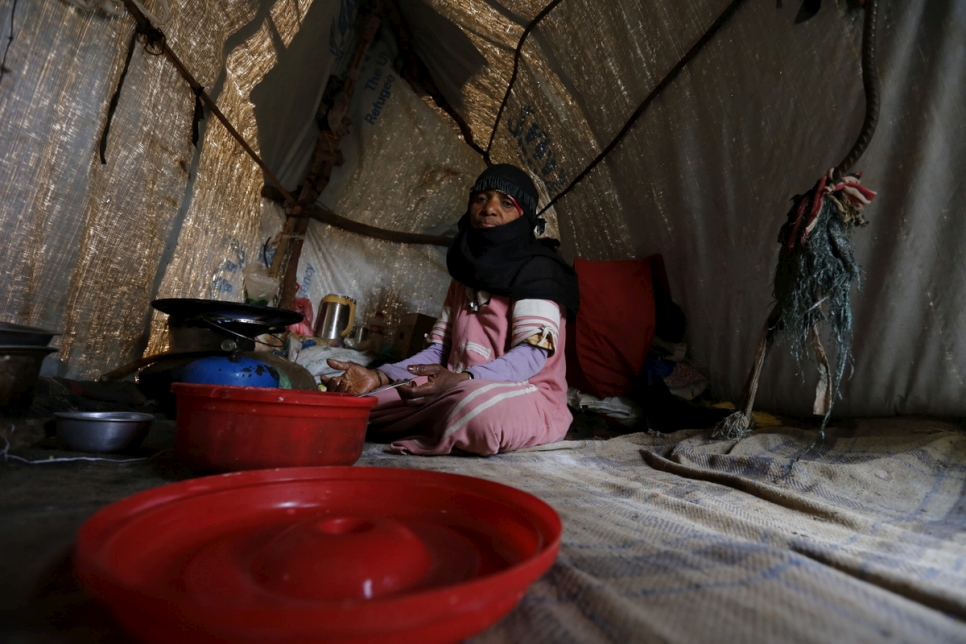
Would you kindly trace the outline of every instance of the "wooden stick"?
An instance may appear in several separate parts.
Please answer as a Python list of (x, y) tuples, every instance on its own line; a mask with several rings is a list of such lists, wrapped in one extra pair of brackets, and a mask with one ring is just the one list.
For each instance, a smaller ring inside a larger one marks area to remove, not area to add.
[[(302, 185), (298, 199), (299, 209), (313, 204), (328, 184), (332, 172), (342, 161), (340, 142), (348, 121), (346, 113), (355, 90), (365, 57), (374, 40), (380, 25), (379, 19), (373, 15), (367, 15), (362, 37), (345, 78), (343, 88), (335, 102), (338, 107), (330, 107), (326, 116), (328, 128), (324, 128), (317, 138), (310, 168)], [(283, 250), (281, 240), (273, 262), (274, 277), (281, 272), (282, 261), (280, 257), (286, 249), (288, 256), (284, 258), (284, 277), (282, 281), (279, 308), (293, 309), (297, 289), (298, 265), (309, 222), (309, 218), (298, 218), (293, 227), (292, 234), (283, 239), (287, 247)]]
[(813, 348), (815, 352), (820, 374), (820, 379), (816, 391), (816, 398), (813, 404), (813, 414), (827, 416), (832, 406), (832, 396), (833, 390), (832, 375), (827, 353), (824, 349), (818, 324), (813, 324), (811, 330)]
[(741, 429), (745, 430), (750, 429), (752, 421), (752, 413), (761, 372), (767, 355), (773, 340), (773, 334), (771, 330), (773, 322), (770, 315), (760, 333), (753, 365), (745, 385), (741, 408), (743, 417), (743, 424)]
[[(299, 203), (311, 206), (328, 183), (333, 169), (343, 161), (339, 148), (340, 137), (325, 129), (317, 139), (310, 170), (302, 186), (299, 197)], [(297, 287), (297, 276), (300, 257), (310, 218), (290, 216), (287, 221), (295, 220), (293, 235), (289, 239), (289, 253), (282, 283), (278, 308), (293, 309)]]

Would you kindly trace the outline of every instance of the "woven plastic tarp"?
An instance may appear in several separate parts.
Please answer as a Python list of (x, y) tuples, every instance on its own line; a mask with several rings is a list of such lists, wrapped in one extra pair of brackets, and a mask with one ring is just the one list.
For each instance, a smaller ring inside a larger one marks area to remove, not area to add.
[[(709, 372), (714, 396), (737, 400), (750, 367), (758, 332), (768, 313), (778, 248), (776, 238), (792, 197), (810, 188), (822, 173), (839, 162), (857, 137), (864, 111), (860, 67), (862, 12), (849, 2), (825, 3), (814, 19), (795, 25), (799, 3), (744, 2), (635, 123), (623, 142), (556, 207), (565, 252), (589, 259), (623, 259), (663, 253), (673, 293), (689, 317), (692, 358)], [(966, 269), (955, 259), (966, 241), (966, 227), (959, 224), (966, 172), (965, 109), (959, 97), (966, 96), (966, 5), (953, 2), (900, 3), (879, 2), (878, 74), (882, 87), (879, 124), (870, 146), (855, 168), (880, 195), (868, 212), (871, 226), (854, 233), (856, 257), (865, 270), (863, 288), (854, 294), (855, 364), (834, 411), (838, 414), (929, 413), (959, 415), (966, 413), (964, 370), (966, 363)], [(524, 163), (556, 195), (609, 143), (643, 100), (731, 3), (720, 0), (654, 3), (565, 0), (555, 4), (522, 46), (518, 75), (493, 138), (492, 160)], [(471, 125), (476, 141), (486, 146), (513, 69), (513, 52), (526, 26), (543, 7), (542, 3), (439, 0), (403, 2), (416, 32), (418, 49), (449, 99)], [(817, 371), (806, 363), (802, 374), (787, 352), (776, 350), (766, 363), (757, 399), (761, 407), (809, 414)]]
[[(371, 48), (349, 111), (350, 133), (341, 146), (345, 163), (334, 170), (331, 182), (317, 202), (333, 211), (384, 229), (407, 232), (426, 231), (451, 236), (468, 197), (468, 188), (485, 166), (479, 157), (454, 136), (452, 125), (419, 97), (392, 66), (397, 54), (392, 39), (383, 31)], [(445, 248), (432, 245), (410, 245), (372, 239), (316, 222), (310, 224), (298, 269), (299, 296), (309, 298), (317, 315), (320, 300), (329, 293), (345, 294), (357, 300), (359, 324), (381, 309), (390, 325), (397, 324), (401, 315), (416, 312), (438, 316), (449, 279), (445, 266)]]
[[(190, 144), (195, 97), (167, 61), (136, 48), (114, 112), (103, 167), (97, 153), (111, 98), (118, 86), (134, 23), (52, 0), (1, 1), (0, 34), (12, 34), (0, 87), (0, 181), (6, 198), (0, 203), (0, 319), (63, 330), (60, 355), (70, 375), (88, 377), (166, 346), (163, 315), (152, 315), (148, 304), (154, 297), (202, 297), (240, 301), (244, 266), (261, 258), (263, 245), (282, 225), (282, 209), (258, 195), (265, 176), (211, 117), (201, 123), (199, 146)], [(814, 19), (795, 25), (796, 4), (741, 2), (720, 29), (630, 128), (626, 139), (551, 211), (567, 257), (626, 259), (659, 252), (665, 257), (673, 294), (689, 316), (691, 359), (709, 374), (713, 396), (735, 400), (748, 372), (758, 331), (768, 312), (779, 230), (791, 197), (806, 190), (846, 153), (858, 131), (864, 109), (860, 79), (861, 10), (844, 1), (825, 3)], [(836, 414), (920, 413), (964, 415), (966, 276), (957, 256), (966, 239), (960, 211), (966, 173), (966, 57), (966, 8), (962, 3), (933, 0), (920, 3), (880, 2), (878, 65), (883, 97), (879, 128), (857, 168), (879, 196), (867, 213), (872, 226), (854, 233), (856, 255), (866, 277), (854, 300), (854, 367), (835, 408)], [(517, 77), (498, 123), (497, 114), (513, 72), (514, 52), (526, 26), (549, 5), (533, 0), (400, 0), (418, 54), (478, 145), (492, 143), (491, 158), (529, 167), (548, 204), (614, 138), (637, 107), (728, 7), (724, 0), (653, 3), (564, 0), (553, 4), (522, 46)], [(301, 182), (317, 131), (314, 116), (329, 74), (341, 74), (355, 47), (361, 3), (355, 0), (173, 2), (167, 40), (229, 118), (290, 189)], [(343, 145), (346, 160), (319, 201), (349, 219), (402, 231), (443, 233), (464, 210), (464, 191), (483, 164), (450, 122), (397, 74), (393, 35), (381, 30), (352, 105), (353, 123)], [(389, 313), (390, 322), (411, 310), (434, 315), (447, 281), (440, 249), (377, 242), (312, 223), (298, 277), (313, 304), (325, 293), (343, 293)], [(810, 410), (816, 374), (779, 350), (766, 363), (758, 398), (760, 407), (804, 414)], [(375, 124), (364, 119), (381, 99)]]
[[(0, 226), (4, 239), (0, 267), (3, 276), (2, 319), (62, 330), (59, 355), (71, 375), (93, 376), (141, 355), (148, 339), (149, 301), (163, 295), (225, 298), (219, 285), (244, 256), (257, 254), (260, 177), (220, 125), (208, 129), (201, 158), (196, 160), (191, 136), (194, 95), (169, 62), (136, 46), (118, 97), (102, 166), (98, 152), (111, 98), (118, 86), (135, 23), (79, 9), (57, 0), (38, 0), (0, 5), (3, 33), (13, 33), (0, 90), (0, 181), (6, 197), (0, 206)], [(227, 83), (223, 51), (230, 37), (241, 39), (243, 26), (265, 23), (267, 11), (253, 2), (173, 3), (173, 17), (165, 27), (169, 42), (202, 85), (217, 96), (221, 110), (243, 130), (247, 127), (236, 67), (257, 79), (246, 52), (228, 61)]]

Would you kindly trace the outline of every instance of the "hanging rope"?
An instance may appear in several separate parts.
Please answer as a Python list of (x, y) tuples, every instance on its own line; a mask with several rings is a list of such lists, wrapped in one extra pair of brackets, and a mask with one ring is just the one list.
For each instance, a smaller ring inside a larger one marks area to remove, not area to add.
[(10, 16), (10, 29), (6, 44), (4, 48), (2, 59), (0, 59), (0, 83), (2, 83), (3, 74), (10, 70), (6, 66), (7, 55), (14, 39), (14, 22), (17, 3), (17, 0), (13, 0)]
[(514, 53), (514, 64), (510, 80), (496, 117), (487, 147), (484, 153), (484, 160), (488, 166), (492, 164), (490, 157), (490, 153), (499, 124), (518, 74), (519, 64), (523, 46), (530, 34), (535, 28), (562, 0), (554, 0), (544, 7), (528, 25), (522, 34)]
[(863, 85), (866, 103), (866, 113), (860, 132), (851, 150), (835, 169), (838, 175), (845, 175), (862, 155), (870, 142), (877, 125), (879, 109), (879, 92), (875, 58), (876, 31), (878, 3), (874, 0), (866, 0), (865, 5), (865, 12), (863, 31), (862, 58), (862, 71)]

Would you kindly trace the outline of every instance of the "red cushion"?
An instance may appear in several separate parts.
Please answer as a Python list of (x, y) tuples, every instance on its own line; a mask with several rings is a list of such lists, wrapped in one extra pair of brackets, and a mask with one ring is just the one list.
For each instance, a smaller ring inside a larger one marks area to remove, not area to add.
[(581, 301), (574, 328), (568, 333), (566, 350), (568, 385), (601, 398), (627, 395), (634, 379), (640, 372), (650, 347), (655, 327), (654, 287), (668, 289), (662, 256), (653, 255), (644, 259), (602, 262), (576, 259), (574, 265), (577, 274)]

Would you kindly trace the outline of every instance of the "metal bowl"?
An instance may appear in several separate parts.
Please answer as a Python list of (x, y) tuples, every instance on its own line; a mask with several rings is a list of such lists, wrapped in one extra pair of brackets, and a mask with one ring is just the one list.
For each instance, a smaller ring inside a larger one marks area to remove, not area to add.
[(154, 418), (151, 414), (132, 412), (62, 412), (55, 413), (58, 438), (68, 449), (87, 452), (114, 452), (139, 445), (146, 435)]
[(60, 334), (56, 332), (44, 329), (16, 324), (0, 322), (0, 345), (27, 346), (33, 346), (42, 347), (47, 346), (53, 337)]

